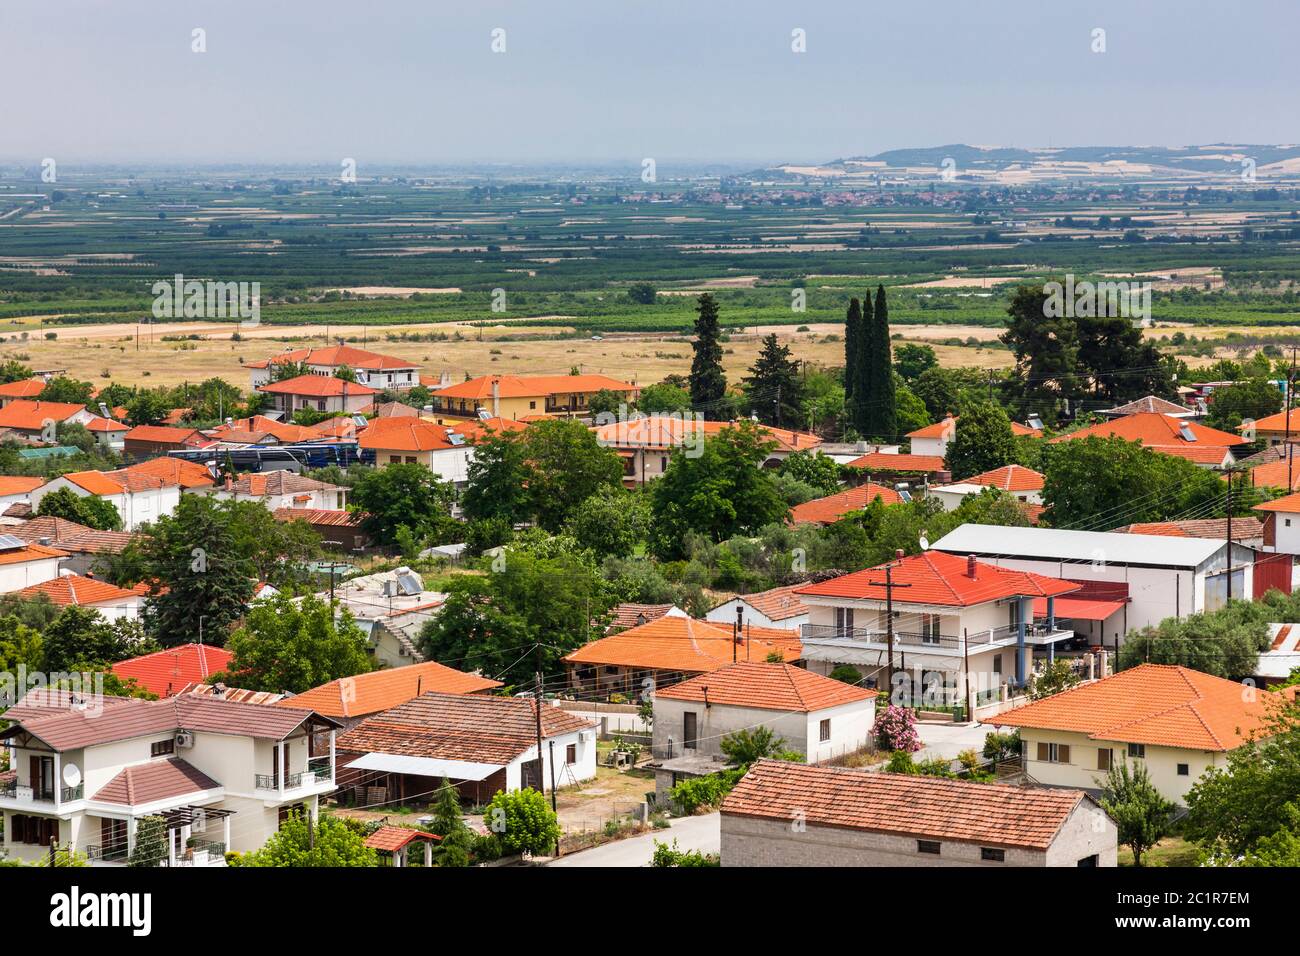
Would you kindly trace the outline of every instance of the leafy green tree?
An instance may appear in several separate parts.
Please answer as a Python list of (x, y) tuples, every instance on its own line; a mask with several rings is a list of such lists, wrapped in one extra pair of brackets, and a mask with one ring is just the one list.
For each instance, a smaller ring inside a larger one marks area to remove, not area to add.
[(685, 413), (691, 411), (691, 394), (685, 389), (668, 381), (649, 385), (641, 389), (635, 407), (644, 414), (667, 413)]
[(1136, 522), (1156, 521), (1182, 514), (1216, 508), (1223, 495), (1223, 484), (1215, 474), (1179, 457), (1161, 454), (1118, 437), (1090, 436), (1043, 446), (1044, 476), (1043, 499), (1047, 509), (1041, 520), (1052, 527), (1096, 529), (1099, 525), (1114, 526)]
[(860, 684), (863, 676), (857, 668), (851, 665), (844, 664), (840, 664), (833, 669), (828, 676), (834, 680), (854, 685)]
[(635, 303), (645, 305), (654, 305), (657, 293), (655, 287), (651, 284), (647, 282), (637, 282), (628, 287), (627, 295), (629, 300)]
[(155, 868), (168, 857), (166, 829), (166, 820), (160, 816), (144, 816), (137, 821), (134, 845), (128, 860), (128, 866), (138, 868)]
[(484, 812), (484, 821), (503, 851), (503, 855), (524, 853), (539, 855), (550, 853), (557, 846), (561, 833), (557, 817), (550, 807), (543, 793), (530, 788), (515, 791), (498, 791)]
[(678, 841), (674, 839), (671, 846), (655, 839), (651, 866), (659, 868), (699, 868), (720, 866), (720, 854), (707, 854), (697, 850), (683, 851), (678, 849)]
[(718, 743), (730, 767), (745, 770), (756, 761), (766, 758), (803, 762), (804, 755), (789, 749), (784, 738), (765, 726), (760, 726), (750, 729), (742, 729), (722, 737)]
[(360, 825), (323, 812), (319, 814), (312, 834), (309, 818), (298, 812), (293, 812), (260, 850), (234, 858), (235, 865), (249, 867), (310, 867), (314, 868), (373, 867), (378, 865), (378, 853), (364, 844), (365, 837)]
[(592, 394), (588, 401), (588, 410), (592, 416), (609, 415), (617, 416), (621, 405), (626, 413), (629, 407), (628, 397), (624, 394), (608, 389), (602, 389)]
[(1125, 762), (1111, 764), (1099, 803), (1116, 823), (1119, 844), (1130, 846), (1135, 866), (1142, 866), (1142, 855), (1168, 833), (1175, 806), (1164, 798), (1152, 783), (1144, 763), (1131, 767)]
[(1120, 649), (1119, 668), (1126, 669), (1145, 662), (1183, 666), (1219, 677), (1233, 679), (1253, 674), (1257, 668), (1258, 654), (1268, 648), (1270, 641), (1268, 623), (1271, 619), (1266, 605), (1245, 601), (1235, 601), (1213, 611), (1168, 618), (1157, 625), (1130, 632)]
[(17, 360), (11, 359), (0, 363), (0, 384), (8, 384), (14, 382), (27, 380), (35, 377), (32, 368)]
[(723, 352), (717, 304), (711, 294), (705, 293), (699, 296), (694, 330), (693, 357), (689, 380), (692, 407), (712, 420), (725, 420), (727, 411), (724, 400), (726, 393), (726, 378), (722, 363)]
[(444, 543), (454, 536), (456, 524), (450, 513), (455, 496), (455, 488), (422, 465), (412, 464), (391, 464), (371, 471), (362, 477), (352, 489), (351, 500), (356, 509), (366, 514), (362, 527), (380, 543), (391, 545), (396, 543), (398, 527), (406, 526), (421, 542)]
[(945, 461), (955, 480), (959, 481), (1015, 462), (1018, 449), (1008, 416), (1000, 406), (985, 401), (967, 404), (956, 421), (953, 439), (948, 447)]
[(895, 356), (894, 365), (895, 369), (905, 382), (913, 382), (923, 373), (930, 369), (938, 367), (938, 362), (932, 346), (907, 343), (902, 343), (894, 351)]
[(529, 467), (528, 485), (538, 525), (551, 533), (560, 530), (579, 504), (603, 488), (622, 488), (623, 464), (617, 453), (611, 448), (601, 445), (596, 433), (576, 419), (552, 419), (531, 425), (524, 434)]
[(1277, 387), (1264, 380), (1250, 379), (1215, 390), (1205, 423), (1210, 427), (1232, 432), (1247, 419), (1259, 419), (1280, 412), (1284, 398)]
[(1291, 802), (1282, 807), (1283, 826), (1272, 834), (1261, 839), (1244, 855), (1239, 864), (1243, 866), (1255, 867), (1259, 866), (1300, 868), (1300, 802)]
[(165, 395), (156, 391), (140, 391), (127, 403), (127, 423), (133, 426), (142, 425), (157, 425), (170, 413), (171, 404)]
[[(0, 673), (17, 674), (22, 667), (29, 672), (41, 671), (44, 659), (43, 640), (39, 631), (23, 623), (16, 615), (8, 614), (0, 618)], [(0, 694), (0, 708), (7, 706), (13, 702), (3, 700), (3, 694)]]
[(1129, 317), (1115, 316), (1076, 318), (1079, 372), (1090, 386), (1089, 392), (1097, 400), (1120, 403), (1151, 394), (1166, 398), (1175, 398), (1175, 385), (1169, 369), (1156, 345), (1144, 337), (1141, 329)]
[(897, 426), (899, 437), (921, 428), (930, 423), (930, 415), (924, 402), (906, 385), (898, 381), (895, 386)]
[(65, 376), (59, 376), (49, 380), (44, 388), (38, 395), (38, 400), (45, 402), (53, 402), (85, 405), (90, 402), (94, 387), (92, 383), (78, 380)]
[(761, 467), (772, 446), (752, 422), (741, 422), (704, 441), (700, 454), (693, 457), (680, 447), (673, 452), (667, 471), (652, 486), (651, 550), (662, 559), (682, 556), (684, 538), (693, 531), (717, 541), (785, 519), (789, 509), (781, 498), (770, 473)]
[(876, 340), (877, 331), (874, 321), (874, 310), (872, 297), (869, 290), (861, 302), (861, 315), (855, 349), (856, 358), (852, 378), (853, 385), (851, 394), (846, 392), (846, 406), (853, 429), (860, 436), (869, 436), (870, 416), (869, 408), (876, 388), (873, 377), (878, 366), (877, 358), (879, 350)]
[(466, 517), (472, 521), (498, 520), (505, 523), (507, 531), (511, 525), (528, 520), (532, 514), (529, 492), (530, 466), (528, 462), (528, 451), (522, 433), (513, 431), (491, 433), (477, 444), (468, 467), (467, 483), (462, 496), (461, 507)]
[(833, 458), (820, 452), (800, 451), (787, 456), (781, 463), (778, 469), (779, 473), (812, 486), (820, 497), (836, 493), (839, 489), (840, 466)]
[(1030, 700), (1038, 700), (1055, 695), (1077, 685), (1080, 681), (1069, 660), (1064, 658), (1059, 658), (1043, 666), (1042, 672), (1034, 676), (1031, 681)]
[(1015, 362), (1012, 386), (1020, 409), (1025, 413), (1034, 412), (1054, 418), (1062, 400), (1075, 398), (1078, 393), (1078, 326), (1071, 317), (1049, 315), (1049, 294), (1042, 286), (1018, 286), (1008, 308), (1007, 327), (999, 339), (1010, 348)]
[(111, 502), (97, 497), (79, 495), (70, 488), (65, 487), (49, 493), (42, 497), (36, 511), (37, 515), (62, 518), (99, 530), (121, 530), (123, 525), (120, 513)]
[(249, 610), (243, 624), (230, 635), (226, 646), (233, 654), (226, 681), (252, 690), (299, 693), (340, 678), (368, 672), (374, 668), (365, 633), (357, 625), (350, 611), (342, 608), (337, 617), (328, 603), (310, 595), (295, 599), (280, 593), (268, 600), (256, 602)]
[(577, 505), (568, 520), (566, 530), (582, 547), (590, 549), (599, 559), (609, 556), (627, 557), (646, 539), (650, 520), (650, 498), (644, 493), (621, 490), (606, 486)]
[(109, 623), (96, 609), (77, 605), (67, 605), (47, 628), (42, 636), (45, 659), (45, 669), (50, 672), (78, 670), (85, 666), (101, 667), (133, 656), (137, 652), (130, 640), (134, 635), (127, 628)]
[(763, 339), (762, 346), (748, 377), (744, 380), (749, 405), (752, 411), (763, 423), (780, 427), (798, 427), (803, 421), (803, 394), (799, 362), (793, 359), (789, 348), (779, 344), (776, 334), (772, 333)]
[(939, 367), (925, 370), (911, 384), (910, 389), (924, 404), (928, 414), (928, 421), (942, 420), (956, 411), (961, 397), (960, 382), (954, 370)]

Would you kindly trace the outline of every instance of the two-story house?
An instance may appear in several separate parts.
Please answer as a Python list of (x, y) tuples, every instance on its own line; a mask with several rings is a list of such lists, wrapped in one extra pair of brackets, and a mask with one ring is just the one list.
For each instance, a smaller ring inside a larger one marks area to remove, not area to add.
[(14, 857), (29, 860), (49, 851), (50, 842), (86, 855), (92, 863), (123, 863), (135, 846), (136, 829), (142, 817), (161, 816), (166, 822), (169, 862), (179, 864), (194, 850), (209, 851), (215, 861), (227, 850), (248, 851), (260, 848), (295, 808), (315, 815), (318, 798), (334, 789), (334, 734), (339, 724), (310, 710), (187, 695), (154, 701), (34, 689), (4, 714), (11, 723), (0, 735), (9, 750), (11, 771), (0, 782), (0, 810), (4, 817), (4, 852)]
[(92, 471), (70, 472), (53, 479), (31, 492), (30, 499), (34, 510), (39, 508), (40, 502), (47, 494), (66, 488), (81, 497), (98, 497), (113, 504), (121, 517), (124, 531), (132, 531), (145, 524), (172, 513), (180, 502), (180, 485), (154, 475), (128, 469), (118, 469), (109, 472)]
[(419, 366), (410, 360), (344, 344), (334, 346), (293, 350), (263, 360), (247, 363), (245, 367), (250, 370), (251, 386), (255, 389), (273, 380), (278, 369), (301, 366), (310, 374), (333, 378), (339, 369), (345, 367), (352, 370), (358, 383), (376, 390), (406, 390), (419, 383)]
[[(810, 670), (826, 674), (842, 663), (856, 667), (871, 682), (882, 686), (892, 659), (893, 671), (923, 672), (928, 693), (941, 697), (935, 704), (952, 705), (976, 694), (988, 695), (1005, 682), (1022, 685), (1030, 672), (1034, 647), (1042, 648), (1053, 658), (1055, 643), (1073, 637), (1073, 630), (1059, 626), (1055, 616), (1055, 597), (1078, 590), (1079, 584), (1034, 573), (1013, 570), (936, 551), (927, 551), (883, 565), (798, 588), (796, 593), (810, 609), (809, 623), (802, 628), (803, 656)], [(1046, 600), (1046, 620), (1034, 622), (1033, 600)]]

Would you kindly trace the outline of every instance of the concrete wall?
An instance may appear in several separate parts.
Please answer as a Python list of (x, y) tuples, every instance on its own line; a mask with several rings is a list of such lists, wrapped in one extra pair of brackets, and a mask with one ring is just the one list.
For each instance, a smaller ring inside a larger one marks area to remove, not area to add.
[(726, 867), (783, 866), (806, 867), (854, 867), (877, 866), (916, 867), (1011, 867), (1076, 866), (1079, 860), (1097, 854), (1099, 866), (1116, 866), (1116, 832), (1113, 822), (1100, 813), (1100, 822), (1094, 806), (1085, 802), (1076, 809), (1047, 851), (1004, 847), (1005, 861), (999, 862), (981, 860), (981, 845), (942, 840), (939, 855), (919, 853), (915, 837), (800, 824), (796, 821), (749, 818), (723, 813), (721, 817), (721, 864)]
[[(810, 764), (859, 749), (870, 740), (875, 717), (875, 700), (849, 703), (808, 713), (715, 704), (706, 708), (703, 703), (656, 698), (654, 706), (653, 747), (656, 755), (668, 755), (670, 737), (672, 757), (681, 757), (686, 750), (683, 745), (685, 713), (695, 713), (697, 722), (697, 746), (693, 753), (702, 756), (722, 755), (721, 738), (729, 734), (762, 726), (783, 737), (787, 748), (805, 754)], [(831, 739), (825, 743), (820, 742), (820, 721), (831, 719)]]
[(737, 597), (714, 608), (705, 615), (706, 621), (726, 626), (733, 626), (736, 619), (736, 606), (743, 603), (744, 609), (743, 623), (749, 625), (798, 631), (802, 625), (810, 622), (810, 616), (806, 614), (775, 620), (756, 610), (741, 597)]

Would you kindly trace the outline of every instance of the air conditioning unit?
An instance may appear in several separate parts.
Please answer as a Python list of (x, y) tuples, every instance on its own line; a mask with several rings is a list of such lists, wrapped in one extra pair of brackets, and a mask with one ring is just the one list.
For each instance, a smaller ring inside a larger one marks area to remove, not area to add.
[(175, 747), (178, 749), (188, 749), (194, 747), (194, 740), (193, 733), (182, 731), (175, 734)]

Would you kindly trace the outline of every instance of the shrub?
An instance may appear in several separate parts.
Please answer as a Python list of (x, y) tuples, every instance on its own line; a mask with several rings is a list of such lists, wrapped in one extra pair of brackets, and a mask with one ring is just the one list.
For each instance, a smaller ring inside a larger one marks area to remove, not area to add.
[(904, 751), (911, 753), (920, 750), (922, 746), (915, 727), (915, 716), (909, 709), (890, 704), (884, 711), (877, 714), (875, 726), (875, 732), (879, 748), (894, 751)]
[(696, 851), (683, 851), (678, 849), (677, 839), (673, 839), (672, 847), (655, 839), (652, 863), (653, 867), (720, 867), (720, 858), (718, 854), (707, 854)]
[(511, 792), (501, 791), (494, 796), (484, 815), (485, 821), (504, 854), (526, 853), (541, 855), (550, 852), (555, 846), (561, 834), (557, 818), (543, 794), (531, 788)]

